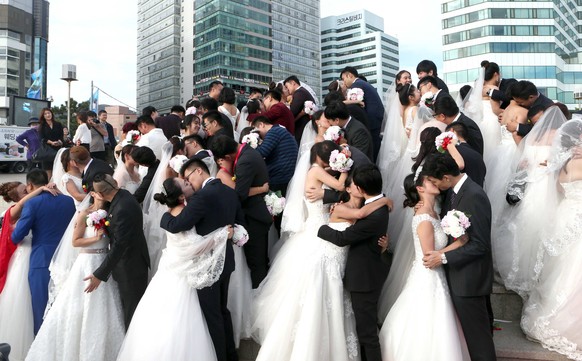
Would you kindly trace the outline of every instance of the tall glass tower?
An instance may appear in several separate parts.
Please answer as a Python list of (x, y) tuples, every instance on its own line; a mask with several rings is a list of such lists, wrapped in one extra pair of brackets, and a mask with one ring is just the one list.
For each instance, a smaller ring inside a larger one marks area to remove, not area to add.
[(173, 105), (182, 104), (180, 100), (180, 37), (181, 15), (181, 0), (138, 0), (138, 30), (137, 53), (137, 105), (138, 111), (149, 105), (154, 106), (160, 113), (168, 112)]
[(32, 85), (31, 74), (42, 68), (43, 72), (40, 91), (40, 99), (46, 99), (46, 84), (48, 29), (49, 5), (48, 1), (44, 0), (21, 1), (15, 0), (2, 0), (0, 4), (0, 122), (5, 123), (8, 116), (10, 101), (10, 96), (26, 96), (28, 88)]
[(201, 95), (208, 92), (209, 85), (212, 81), (219, 80), (236, 91), (243, 93), (247, 91), (249, 87), (264, 87), (272, 80), (272, 50), (271, 1), (263, 0), (204, 0), (195, 2), (194, 23), (194, 65), (193, 94)]
[(273, 32), (273, 80), (280, 81), (291, 75), (296, 75), (303, 82), (307, 84), (320, 96), (318, 86), (321, 81), (320, 36), (320, 4), (319, 0), (315, 1), (295, 0), (272, 0)]
[(572, 109), (575, 105), (574, 94), (582, 84), (582, 26), (582, 0), (533, 0), (512, 1), (472, 0), (442, 0), (441, 6), (443, 37), (444, 80), (448, 85), (450, 90), (454, 91), (477, 78), (480, 61), (487, 60), (498, 63), (503, 77), (532, 81), (540, 91), (552, 99), (566, 104)]

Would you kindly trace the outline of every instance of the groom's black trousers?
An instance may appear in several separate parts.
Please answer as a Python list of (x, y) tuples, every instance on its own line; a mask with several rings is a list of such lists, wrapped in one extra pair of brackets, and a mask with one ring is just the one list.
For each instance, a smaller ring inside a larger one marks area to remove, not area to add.
[(129, 326), (134, 313), (141, 299), (144, 294), (148, 284), (148, 275), (147, 268), (145, 273), (138, 277), (134, 277), (127, 280), (117, 279), (113, 277), (117, 282), (124, 313), (124, 320), (126, 331)]
[(218, 361), (238, 361), (238, 355), (235, 347), (234, 338), (231, 315), (227, 307), (228, 294), (228, 290), (231, 273), (224, 270), (218, 281), (211, 286), (198, 290), (198, 294), (200, 305), (206, 321), (211, 338), (213, 342)]
[(243, 247), (247, 263), (251, 273), (252, 288), (254, 289), (258, 287), (267, 274), (269, 268), (268, 247), (268, 233), (271, 225), (257, 220), (246, 215), (246, 228), (249, 235), (249, 240)]
[(381, 287), (380, 289), (367, 292), (350, 292), (351, 298), (356, 324), (356, 329), (361, 351), (361, 361), (382, 361), (380, 344), (378, 334), (378, 320), (377, 316), (378, 312), (378, 301), (381, 291)]
[(492, 361), (496, 360), (495, 349), (491, 332), (491, 325), (487, 308), (487, 296), (467, 297), (460, 297), (451, 294), (451, 298), (464, 333), (469, 353), (472, 361)]

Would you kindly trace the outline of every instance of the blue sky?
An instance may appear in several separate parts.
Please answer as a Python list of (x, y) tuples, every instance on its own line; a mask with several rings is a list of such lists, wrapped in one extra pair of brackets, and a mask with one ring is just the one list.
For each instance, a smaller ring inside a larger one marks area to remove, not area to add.
[[(132, 106), (136, 105), (136, 73), (137, 1), (125, 0), (100, 0), (96, 3), (85, 0), (59, 0), (50, 2), (50, 19), (48, 57), (48, 96), (52, 96), (56, 105), (64, 104), (67, 94), (67, 83), (60, 79), (62, 64), (73, 64), (77, 66), (77, 82), (73, 82), (71, 88), (71, 96), (80, 102), (90, 98), (90, 81), (121, 101)], [(400, 50), (400, 67), (414, 72), (417, 63), (426, 58), (433, 60), (440, 69), (442, 65), (440, 26), (440, 1), (432, 0), (384, 0), (321, 0), (321, 16), (338, 15), (364, 8), (384, 18), (385, 32), (399, 38)], [(101, 94), (100, 99), (101, 103), (118, 104), (116, 101)], [(85, 12), (86, 8), (91, 8), (91, 12)]]

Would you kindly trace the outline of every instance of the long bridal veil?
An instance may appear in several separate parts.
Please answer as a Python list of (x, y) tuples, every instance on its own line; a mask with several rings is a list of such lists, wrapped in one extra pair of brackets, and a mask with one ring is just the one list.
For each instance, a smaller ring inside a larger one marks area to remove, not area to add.
[(162, 215), (168, 210), (164, 206), (157, 202), (153, 199), (154, 195), (162, 190), (162, 184), (166, 178), (166, 171), (170, 160), (172, 156), (173, 146), (171, 142), (166, 142), (162, 147), (162, 156), (159, 164), (143, 202), (143, 210), (144, 216), (143, 220), (144, 226), (144, 231), (147, 241), (151, 265), (150, 272), (150, 280), (156, 273), (162, 252), (166, 245), (166, 232), (160, 226), (160, 222)]

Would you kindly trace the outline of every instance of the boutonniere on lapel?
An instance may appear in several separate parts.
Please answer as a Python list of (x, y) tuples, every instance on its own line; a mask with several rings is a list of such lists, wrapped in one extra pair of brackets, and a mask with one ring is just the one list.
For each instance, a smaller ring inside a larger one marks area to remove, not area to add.
[(82, 186), (83, 192), (87, 194), (88, 192), (88, 188), (86, 184), (82, 184)]
[(448, 211), (441, 221), (441, 225), (443, 229), (444, 233), (452, 237), (456, 240), (460, 238), (466, 234), (466, 230), (471, 226), (470, 217), (471, 216), (457, 210)]

